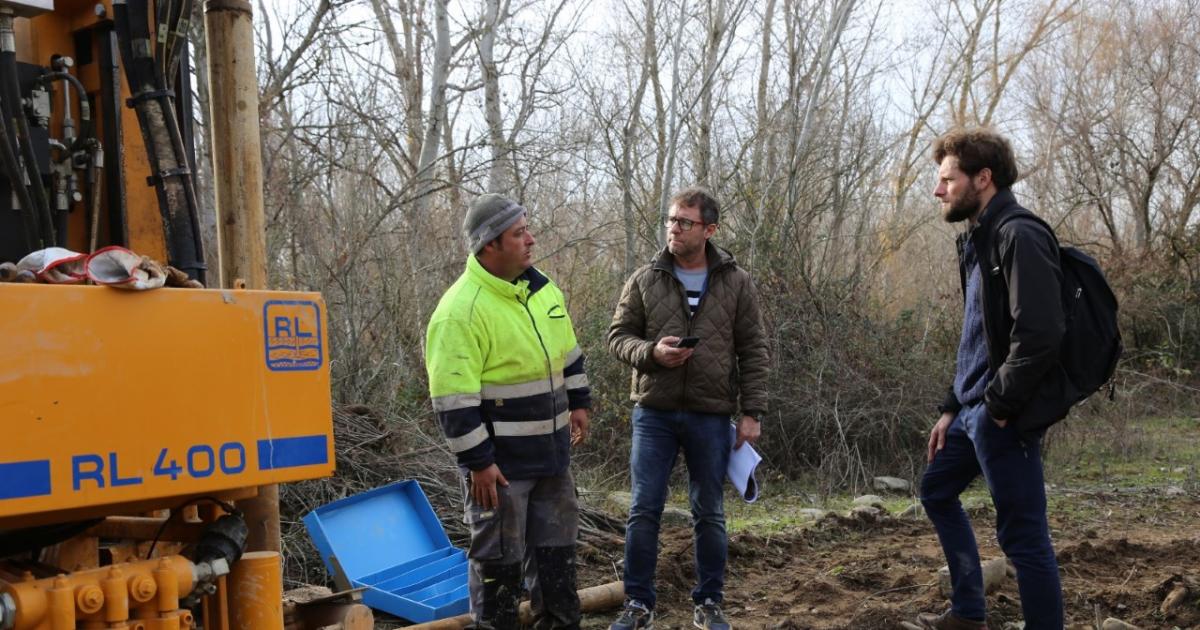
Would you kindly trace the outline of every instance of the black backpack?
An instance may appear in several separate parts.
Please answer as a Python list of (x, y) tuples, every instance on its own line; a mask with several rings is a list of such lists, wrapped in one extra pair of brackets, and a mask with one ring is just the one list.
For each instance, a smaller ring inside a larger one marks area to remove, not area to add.
[[(1118, 306), (1117, 300), (1099, 265), (1094, 258), (1076, 248), (1059, 244), (1059, 256), (1063, 279), (1062, 288), (1065, 319), (1065, 330), (1059, 360), (1067, 376), (1078, 393), (1073, 400), (1064, 401), (1070, 406), (1080, 402), (1110, 383), (1123, 350), (1123, 346), (1117, 318)], [(1006, 219), (996, 229), (1011, 220), (1022, 218), (1034, 220), (1043, 225), (1058, 242), (1056, 234), (1046, 222), (1032, 213), (1021, 213)]]

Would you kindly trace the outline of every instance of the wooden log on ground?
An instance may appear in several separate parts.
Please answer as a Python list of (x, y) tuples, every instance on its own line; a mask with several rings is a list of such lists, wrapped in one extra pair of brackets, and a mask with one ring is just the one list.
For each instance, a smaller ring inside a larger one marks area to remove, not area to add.
[(360, 603), (363, 587), (335, 593), (324, 587), (308, 586), (285, 592), (283, 609), (285, 622), (285, 630), (316, 630), (334, 627), (338, 630), (373, 630), (374, 618), (372, 609)]
[(285, 630), (315, 630), (332, 626), (347, 630), (372, 630), (374, 626), (374, 619), (372, 610), (366, 604), (325, 601), (309, 604), (285, 604)]
[[(624, 600), (623, 582), (617, 581), (601, 585), (578, 590), (581, 607), (581, 611), (587, 613), (608, 610), (620, 606)], [(472, 618), (469, 614), (404, 627), (407, 630), (460, 630), (472, 622)], [(521, 623), (527, 625), (532, 622), (532, 612), (528, 601), (520, 603), (519, 615)]]

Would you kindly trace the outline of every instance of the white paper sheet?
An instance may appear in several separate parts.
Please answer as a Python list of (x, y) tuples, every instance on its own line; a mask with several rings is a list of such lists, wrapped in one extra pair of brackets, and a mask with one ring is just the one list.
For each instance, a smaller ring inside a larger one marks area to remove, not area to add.
[[(752, 503), (758, 498), (759, 488), (755, 475), (755, 471), (762, 458), (749, 443), (744, 443), (741, 447), (732, 450), (727, 468), (727, 475), (740, 496), (748, 503)], [(736, 443), (736, 427), (731, 425), (730, 429), (733, 435), (733, 442)]]

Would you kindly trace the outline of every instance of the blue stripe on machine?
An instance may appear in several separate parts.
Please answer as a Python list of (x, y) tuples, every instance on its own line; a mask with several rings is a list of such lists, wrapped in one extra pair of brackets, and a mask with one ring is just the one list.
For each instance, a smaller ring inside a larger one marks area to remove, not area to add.
[(51, 491), (51, 469), (49, 460), (36, 460), (31, 461), (0, 463), (0, 500), (49, 495)]
[(257, 442), (258, 450), (258, 465), (260, 470), (268, 470), (322, 464), (328, 463), (327, 435), (306, 436), (260, 440)]

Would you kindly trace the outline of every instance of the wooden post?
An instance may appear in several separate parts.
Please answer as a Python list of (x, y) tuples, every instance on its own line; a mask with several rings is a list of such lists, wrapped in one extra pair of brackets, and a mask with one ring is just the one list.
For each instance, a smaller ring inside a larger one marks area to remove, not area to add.
[[(243, 280), (247, 289), (265, 289), (267, 284), (265, 225), (263, 193), (263, 173), (258, 112), (258, 91), (254, 55), (252, 5), (245, 0), (207, 0), (205, 5), (208, 63), (213, 174), (220, 258), (219, 268), (221, 287), (231, 288)], [(245, 515), (249, 528), (248, 551), (281, 551), (278, 486), (260, 486), (257, 497), (237, 502)]]
[[(616, 581), (601, 585), (585, 588), (578, 591), (581, 613), (598, 612), (615, 608), (621, 605), (624, 599), (624, 586), (622, 581)], [(473, 622), (470, 613), (415, 625), (405, 626), (405, 630), (461, 630)], [(519, 604), (519, 612), (520, 622), (527, 625), (533, 622), (532, 610), (528, 601), (524, 601)]]

